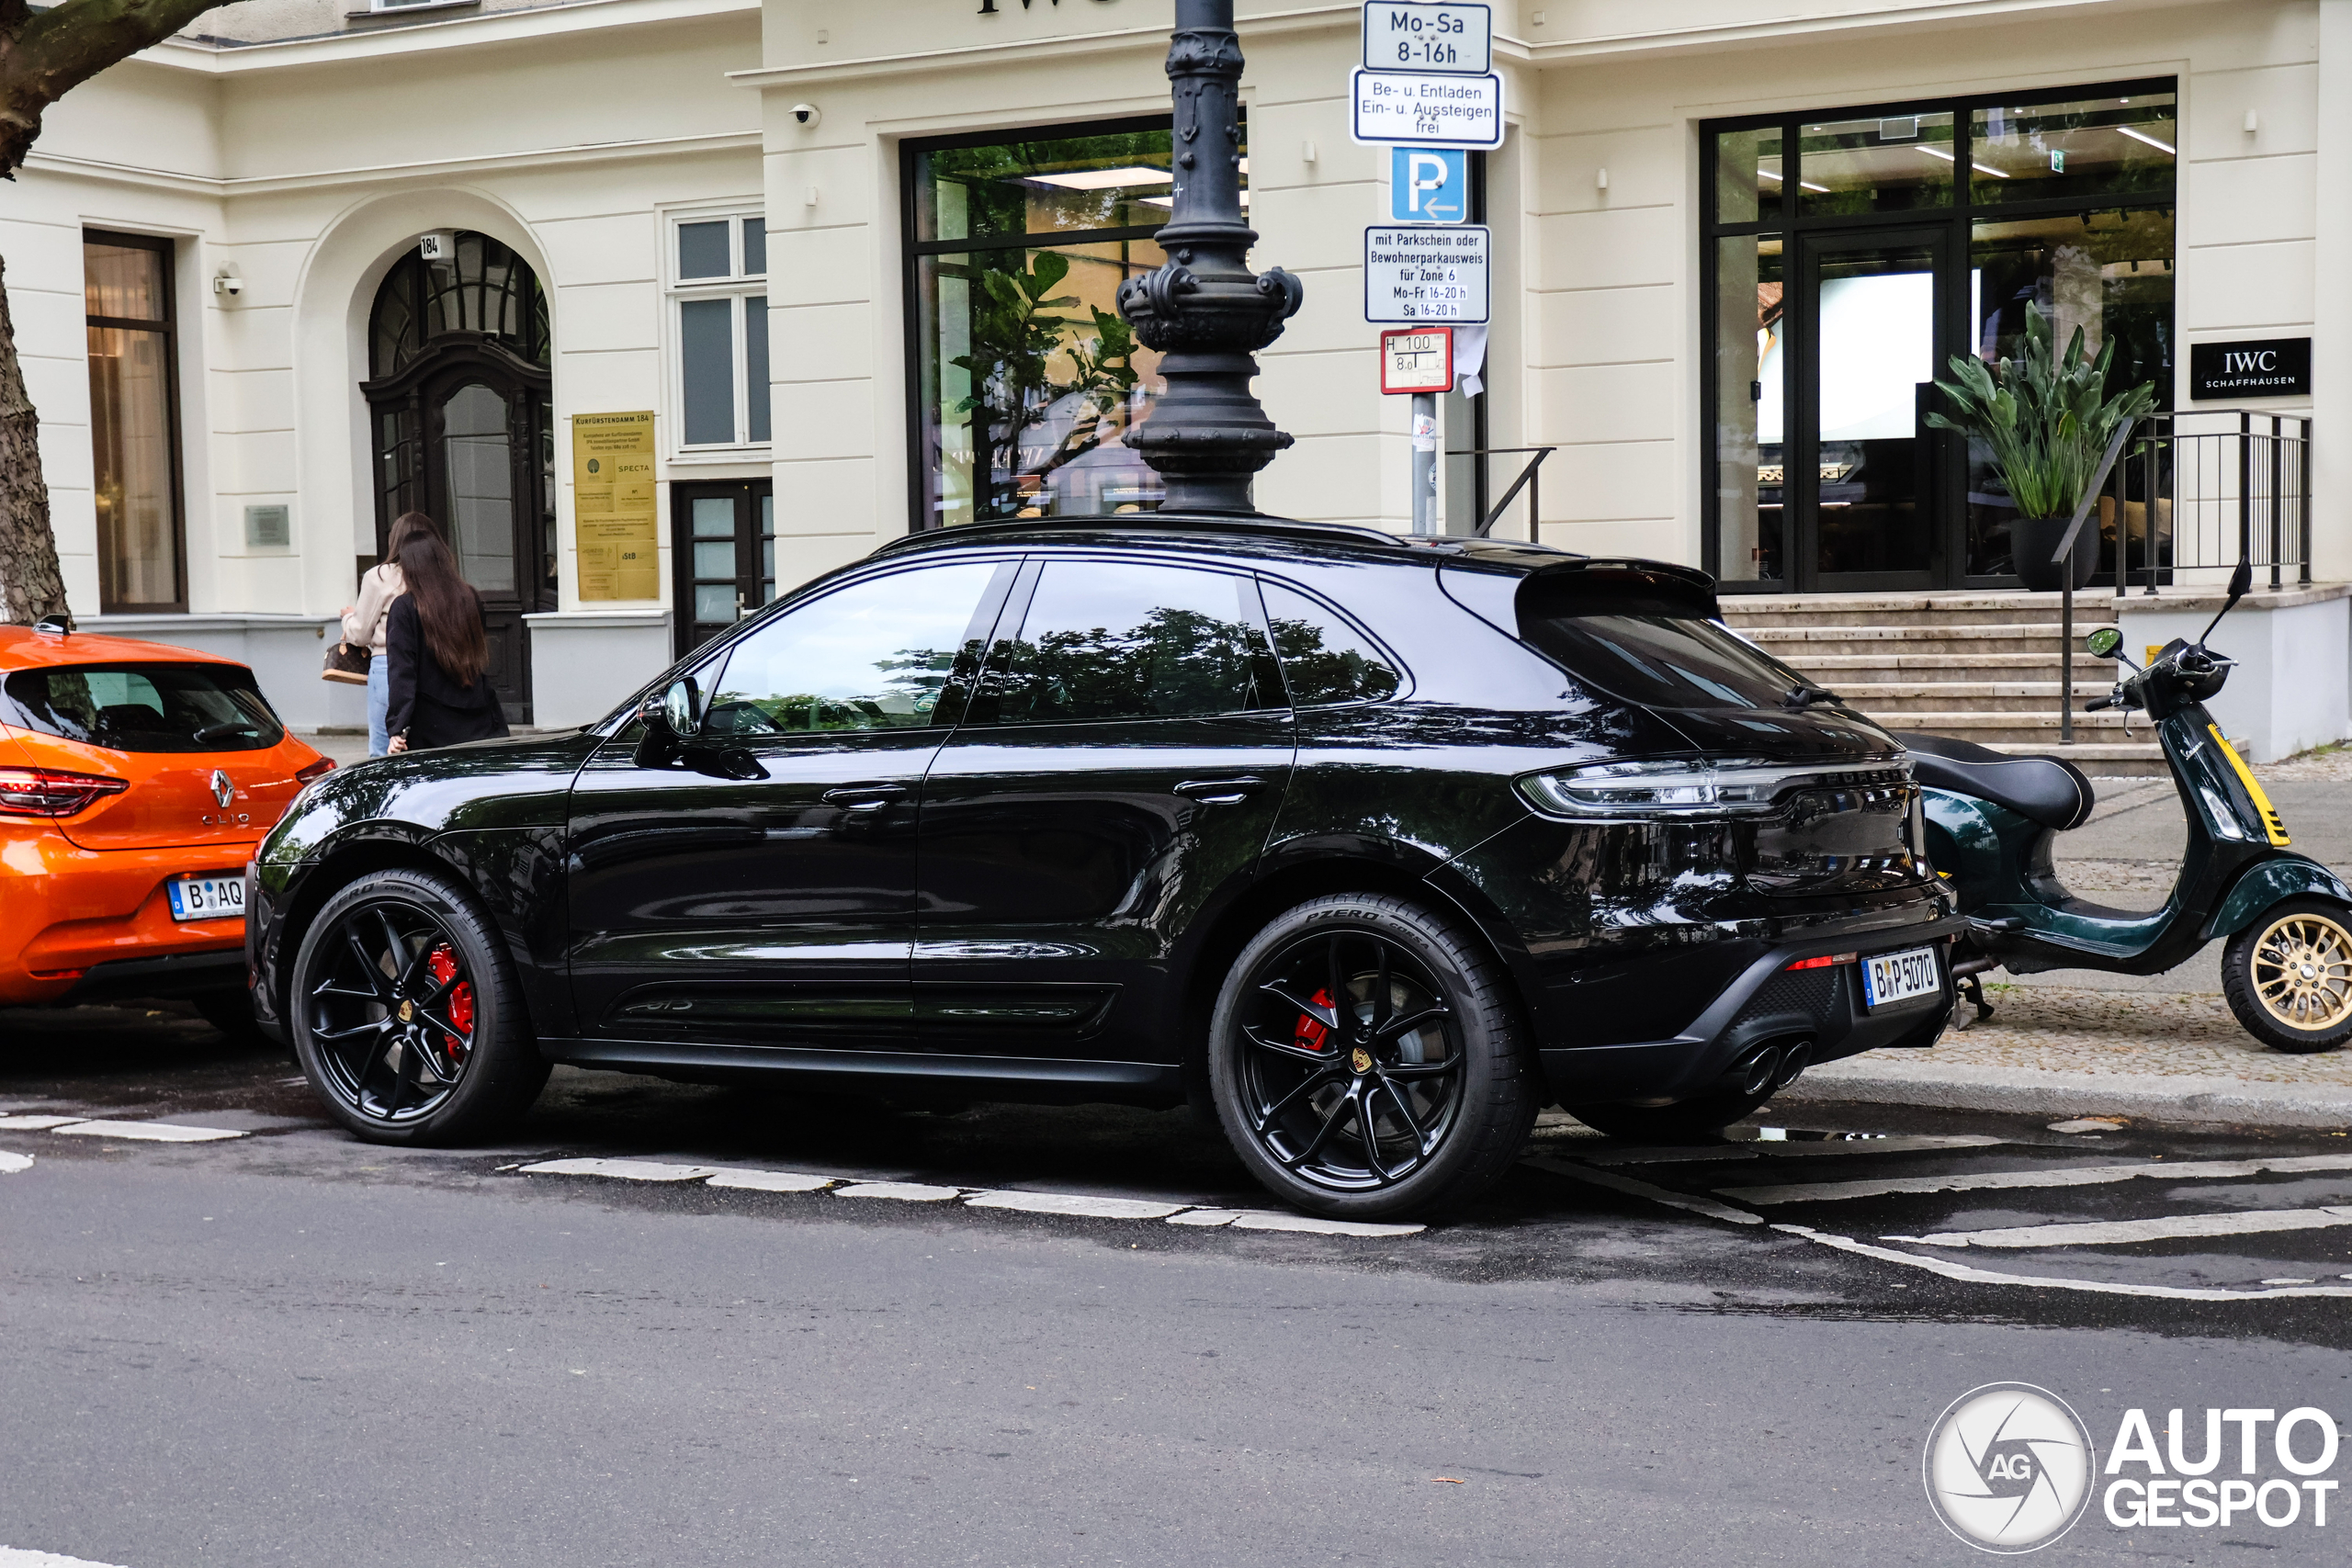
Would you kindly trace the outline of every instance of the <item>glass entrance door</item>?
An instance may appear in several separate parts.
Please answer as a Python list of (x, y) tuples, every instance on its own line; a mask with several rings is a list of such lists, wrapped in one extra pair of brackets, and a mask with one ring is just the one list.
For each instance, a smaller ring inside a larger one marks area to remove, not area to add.
[(1793, 531), (1795, 584), (1800, 590), (1894, 591), (1929, 588), (1940, 563), (1939, 486), (1944, 437), (1926, 427), (1939, 344), (1945, 336), (1946, 236), (1939, 231), (1885, 231), (1804, 235), (1800, 243), (1801, 305), (1793, 321), (1794, 375), (1782, 382), (1794, 395), (1793, 418), (1758, 420), (1786, 426), (1784, 491)]
[(679, 482), (673, 484), (675, 650), (681, 658), (776, 597), (772, 483), (766, 480)]

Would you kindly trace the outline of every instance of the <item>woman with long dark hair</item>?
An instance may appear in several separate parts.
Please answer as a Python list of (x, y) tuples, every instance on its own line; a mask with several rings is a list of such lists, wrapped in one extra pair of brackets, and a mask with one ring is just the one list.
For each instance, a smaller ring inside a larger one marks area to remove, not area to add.
[(421, 533), (438, 535), (440, 530), (429, 516), (413, 511), (397, 517), (390, 527), (386, 550), (380, 563), (363, 574), (356, 604), (345, 609), (342, 621), (343, 641), (368, 649), (370, 657), (367, 688), (370, 758), (385, 755), (388, 751), (389, 669), (387, 639), (390, 604), (407, 591), (397, 559), (411, 538)]
[(451, 552), (435, 533), (415, 535), (401, 547), (398, 561), (408, 591), (392, 603), (387, 619), (390, 750), (394, 753), (508, 735), (509, 729), (487, 675), (489, 649), (480, 596), (461, 577)]

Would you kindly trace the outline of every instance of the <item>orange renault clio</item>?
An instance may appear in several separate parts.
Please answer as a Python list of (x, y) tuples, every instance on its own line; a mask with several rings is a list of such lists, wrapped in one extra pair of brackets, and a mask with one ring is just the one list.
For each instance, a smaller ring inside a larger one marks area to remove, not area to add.
[(285, 731), (247, 668), (186, 649), (69, 631), (67, 622), (47, 620), (35, 627), (0, 626), (0, 1005), (69, 1005), (122, 996), (189, 998), (210, 1021), (233, 1033), (250, 1030), (243, 949), (244, 863), (304, 784), (334, 764)]

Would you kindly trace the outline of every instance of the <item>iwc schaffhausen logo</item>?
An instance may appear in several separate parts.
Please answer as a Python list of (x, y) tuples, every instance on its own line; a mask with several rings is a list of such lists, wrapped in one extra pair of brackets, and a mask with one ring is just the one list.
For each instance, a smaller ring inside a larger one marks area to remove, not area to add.
[(2054, 1394), (2033, 1385), (2003, 1382), (1971, 1390), (1947, 1408), (1932, 1427), (1922, 1461), (1926, 1489), (1938, 1518), (1960, 1539), (1982, 1550), (2005, 1555), (2033, 1551), (2062, 1537), (2079, 1519), (2089, 1502), (2096, 1459), (2087, 1430), (2074, 1411)]

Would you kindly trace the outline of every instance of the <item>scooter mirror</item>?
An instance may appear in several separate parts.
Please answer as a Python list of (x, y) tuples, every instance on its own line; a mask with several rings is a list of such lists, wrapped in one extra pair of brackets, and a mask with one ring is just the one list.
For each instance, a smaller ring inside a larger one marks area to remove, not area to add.
[(2241, 559), (2234, 570), (2229, 585), (2228, 597), (2232, 604), (2245, 596), (2250, 591), (2252, 584), (2252, 570), (2250, 560)]
[(2102, 627), (2089, 633), (2085, 639), (2086, 649), (2092, 656), (2102, 659), (2114, 659), (2120, 656), (2123, 639), (2119, 629), (2112, 627)]

